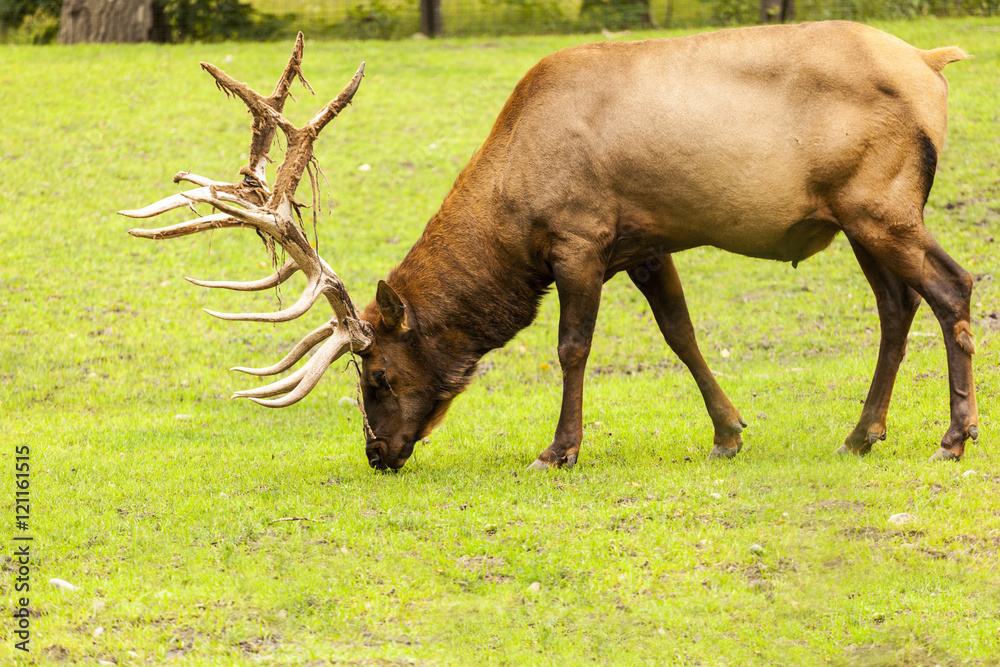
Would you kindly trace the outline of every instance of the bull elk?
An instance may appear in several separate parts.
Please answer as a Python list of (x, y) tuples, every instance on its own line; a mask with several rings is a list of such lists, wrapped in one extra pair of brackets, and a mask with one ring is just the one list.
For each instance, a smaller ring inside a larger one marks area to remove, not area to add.
[[(281, 115), (291, 82), (301, 74), (302, 37), (271, 97), (260, 95), (211, 65), (202, 64), (222, 90), (241, 99), (253, 115), (253, 139), (242, 181), (231, 185), (183, 172), (174, 177), (201, 187), (123, 215), (139, 218), (202, 202), (217, 212), (157, 230), (132, 229), (136, 237), (163, 239), (224, 227), (253, 227), (274, 253), (276, 242), (290, 257), (271, 277), (251, 283), (190, 281), (198, 285), (239, 290), (268, 290), (301, 269), (308, 279), (304, 293), (294, 305), (274, 314), (212, 314), (220, 318), (272, 322), (293, 320), (324, 296), (334, 312), (330, 320), (304, 338), (282, 361), (265, 368), (236, 368), (258, 376), (285, 372), (317, 344), (320, 348), (300, 370), (267, 386), (235, 393), (268, 407), (287, 407), (311, 391), (331, 362), (349, 351), (359, 356), (367, 458), (372, 467), (399, 469), (474, 377), (478, 361), (533, 322), (540, 299), (554, 282), (560, 302), (558, 355), (564, 377), (561, 410), (552, 443), (530, 468), (573, 466), (582, 441), (583, 380), (604, 281), (624, 270), (646, 298), (667, 344), (691, 370), (715, 428), (711, 457), (731, 457), (741, 450), (745, 421), (723, 392), (699, 351), (672, 253), (705, 244), (751, 257), (798, 263), (827, 247), (839, 232), (844, 232), (875, 294), (882, 331), (877, 364), (861, 417), (838, 452), (863, 456), (886, 434), (886, 414), (911, 323), (921, 299), (926, 299), (943, 329), (949, 371), (951, 420), (933, 459), (958, 459), (978, 433), (970, 324), (971, 277), (934, 240), (921, 219), (946, 131), (947, 84), (940, 72), (946, 65), (968, 57), (958, 46), (923, 51), (875, 29), (846, 21), (727, 30), (682, 38), (575, 46), (545, 57), (519, 81), (491, 130), (410, 252), (377, 288), (376, 299), (358, 314), (338, 275), (319, 256), (304, 234), (296, 187), (310, 168), (316, 136), (351, 100), (363, 76), (363, 65), (346, 88), (301, 129)], [(264, 168), (277, 127), (287, 136), (287, 149), (271, 189)]]

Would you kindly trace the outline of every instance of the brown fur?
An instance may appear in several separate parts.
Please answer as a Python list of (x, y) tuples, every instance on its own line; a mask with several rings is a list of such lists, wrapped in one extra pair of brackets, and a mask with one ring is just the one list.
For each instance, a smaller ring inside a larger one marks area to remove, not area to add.
[[(362, 381), (367, 411), (376, 435), (367, 448), (372, 465), (398, 467), (417, 436), (426, 432), (473, 376), (478, 359), (502, 345), (533, 320), (542, 295), (554, 282), (560, 297), (559, 355), (564, 381), (562, 410), (552, 446), (540, 455), (538, 465), (573, 464), (580, 446), (583, 378), (603, 282), (625, 270), (648, 298), (667, 342), (692, 370), (715, 426), (714, 455), (733, 455), (741, 445), (742, 418), (720, 389), (699, 352), (670, 253), (706, 244), (737, 253), (796, 264), (828, 246), (838, 232), (846, 232), (876, 293), (883, 322), (883, 346), (862, 419), (846, 444), (851, 451), (868, 451), (872, 434), (884, 436), (885, 413), (912, 316), (923, 295), (946, 326), (968, 321), (968, 275), (936, 245), (921, 221), (945, 133), (948, 88), (939, 70), (966, 55), (955, 46), (923, 52), (871, 27), (845, 22), (735, 29), (668, 40), (591, 44), (564, 49), (542, 60), (517, 84), (482, 148), (475, 154), (419, 240), (386, 281), (406, 307), (408, 328), (385, 326), (374, 301), (362, 316), (376, 326), (376, 344), (366, 359)], [(953, 410), (953, 427), (941, 445), (959, 452), (968, 426), (977, 420), (973, 399)], [(954, 390), (972, 395), (972, 371), (948, 348)], [(391, 394), (371, 381), (376, 370), (388, 374)]]

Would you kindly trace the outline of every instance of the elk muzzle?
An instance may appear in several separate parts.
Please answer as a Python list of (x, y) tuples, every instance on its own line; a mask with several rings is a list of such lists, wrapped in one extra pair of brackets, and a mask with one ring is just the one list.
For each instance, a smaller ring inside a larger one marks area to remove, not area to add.
[(411, 455), (415, 444), (414, 440), (398, 438), (390, 440), (380, 439), (368, 440), (366, 444), (366, 456), (371, 467), (380, 470), (397, 470), (403, 467)]

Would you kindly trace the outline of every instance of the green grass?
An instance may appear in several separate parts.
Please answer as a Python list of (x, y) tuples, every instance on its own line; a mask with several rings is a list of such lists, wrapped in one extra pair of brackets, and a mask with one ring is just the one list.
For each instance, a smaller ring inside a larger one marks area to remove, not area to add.
[[(693, 381), (665, 347), (638, 292), (620, 277), (606, 287), (585, 397), (586, 434), (580, 462), (573, 471), (529, 475), (524, 469), (549, 442), (559, 406), (555, 298), (547, 298), (537, 323), (483, 362), (487, 372), (457, 401), (446, 421), (399, 474), (376, 474), (366, 465), (357, 413), (337, 400), (355, 394), (350, 372), (339, 362), (311, 395), (294, 407), (272, 412), (226, 396), (254, 382), (226, 371), (231, 365), (271, 363), (309, 329), (312, 321), (274, 326), (219, 322), (199, 310), (273, 309), (274, 295), (229, 295), (190, 286), (181, 277), (248, 278), (267, 274), (266, 255), (252, 234), (230, 231), (155, 244), (125, 235), (132, 222), (114, 214), (178, 191), (169, 177), (180, 168), (228, 180), (242, 162), (250, 125), (239, 103), (218, 93), (196, 62), (214, 62), (257, 88), (269, 90), (291, 48), (287, 44), (2, 48), (0, 59), (6, 130), (0, 144), (0, 387), (5, 545), (13, 534), (13, 447), (28, 444), (32, 452), (32, 664), (408, 664), (995, 665), (1000, 652), (997, 409), (999, 339), (987, 316), (1000, 310), (997, 185), (1000, 60), (999, 21), (957, 20), (883, 25), (922, 48), (959, 43), (977, 58), (949, 66), (952, 123), (925, 219), (943, 246), (978, 277), (974, 306), (981, 436), (959, 465), (926, 463), (948, 422), (947, 380), (940, 330), (926, 307), (919, 312), (889, 418), (889, 439), (862, 461), (831, 457), (857, 418), (875, 362), (878, 338), (874, 299), (844, 239), (798, 268), (701, 249), (676, 256), (704, 353), (749, 423), (743, 453), (732, 462), (707, 462), (712, 430)], [(321, 100), (300, 92), (288, 112), (299, 123), (341, 88), (362, 58), (369, 72), (353, 106), (327, 130), (317, 146), (334, 208), (320, 222), (320, 250), (362, 303), (419, 234), (523, 72), (543, 55), (587, 36), (398, 43), (308, 43), (304, 67)], [(7, 559), (0, 577), (0, 663), (13, 660), (14, 563)], [(886, 519), (899, 511), (915, 514), (917, 523), (894, 529)], [(54, 576), (80, 586), (71, 593), (47, 585)]]

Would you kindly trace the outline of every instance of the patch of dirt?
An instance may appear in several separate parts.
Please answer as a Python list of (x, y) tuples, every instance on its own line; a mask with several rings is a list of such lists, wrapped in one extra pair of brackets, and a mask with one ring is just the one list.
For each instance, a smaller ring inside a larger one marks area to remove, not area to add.
[(267, 637), (253, 637), (239, 642), (238, 645), (241, 651), (245, 654), (256, 654), (263, 651), (270, 652), (276, 651), (281, 645), (276, 637), (269, 636)]
[(838, 556), (823, 562), (822, 565), (824, 568), (831, 569), (835, 569), (839, 568), (850, 562), (842, 557)]
[(850, 510), (859, 513), (863, 513), (866, 509), (866, 503), (862, 501), (851, 501), (835, 499), (822, 499), (804, 506), (804, 510), (812, 512), (823, 510)]
[[(928, 666), (945, 667), (967, 663), (953, 658), (943, 651), (931, 645), (930, 641), (922, 638), (901, 636), (889, 639), (894, 644), (878, 643), (845, 646), (843, 650), (847, 658), (846, 664), (857, 665), (861, 667), (917, 667)], [(879, 624), (883, 621), (872, 621)]]
[(63, 662), (70, 660), (71, 655), (68, 649), (58, 644), (53, 644), (43, 649), (43, 654), (49, 659), (54, 661)]
[(983, 318), (978, 320), (978, 324), (988, 331), (1000, 331), (1000, 311), (992, 311)]
[(844, 536), (855, 539), (877, 542), (887, 542), (896, 538), (905, 538), (909, 539), (918, 538), (924, 536), (924, 531), (914, 530), (887, 531), (871, 526), (862, 526), (860, 527), (851, 527), (842, 529), (840, 532)]
[(588, 374), (592, 376), (615, 375), (622, 375), (629, 376), (651, 372), (658, 376), (662, 375), (665, 372), (677, 372), (685, 368), (678, 362), (662, 361), (654, 364), (641, 363), (624, 365), (613, 364), (605, 365), (596, 365), (588, 368)]
[(491, 583), (503, 583), (511, 581), (512, 577), (505, 575), (503, 571), (506, 565), (505, 559), (499, 556), (481, 555), (476, 556), (462, 556), (457, 559), (458, 564), (464, 569), (480, 575), (484, 581)]

